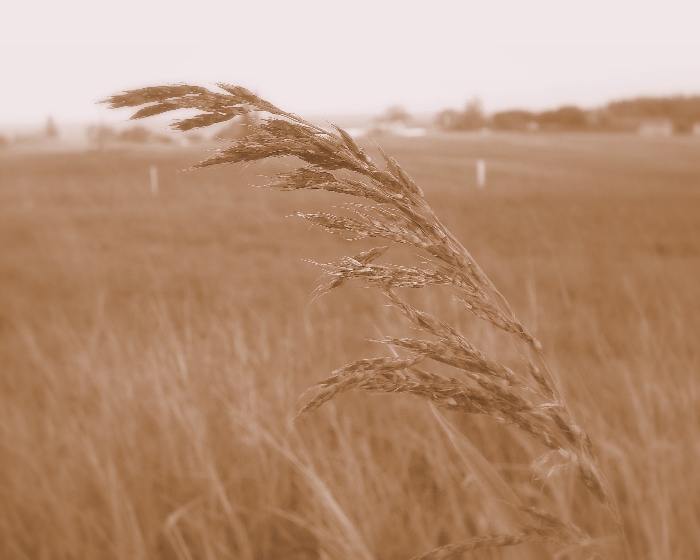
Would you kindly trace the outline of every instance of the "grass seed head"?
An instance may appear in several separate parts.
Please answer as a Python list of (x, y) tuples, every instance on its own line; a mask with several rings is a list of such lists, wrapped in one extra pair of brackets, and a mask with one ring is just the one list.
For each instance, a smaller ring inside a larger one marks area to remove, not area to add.
[[(380, 167), (344, 130), (334, 125), (335, 135), (280, 109), (241, 87), (218, 84), (223, 93), (186, 85), (160, 86), (121, 93), (103, 101), (111, 107), (141, 107), (133, 118), (143, 118), (182, 108), (197, 109), (202, 114), (175, 122), (175, 129), (184, 130), (216, 124), (252, 110), (272, 115), (246, 135), (196, 167), (256, 161), (276, 157), (294, 156), (305, 164), (291, 172), (277, 175), (268, 187), (285, 190), (320, 189), (368, 199), (370, 204), (349, 204), (343, 207), (354, 216), (348, 217), (321, 212), (296, 214), (330, 233), (349, 235), (350, 239), (382, 238), (396, 244), (411, 245), (423, 253), (429, 266), (424, 269), (389, 262), (377, 265), (374, 261), (389, 252), (390, 247), (381, 246), (335, 262), (320, 265), (331, 281), (320, 289), (327, 292), (355, 279), (376, 287), (386, 296), (391, 306), (432, 340), (387, 337), (382, 341), (408, 355), (358, 360), (337, 370), (314, 387), (315, 394), (298, 414), (308, 413), (351, 389), (385, 393), (408, 393), (453, 411), (485, 415), (497, 422), (515, 426), (558, 454), (562, 464), (574, 465), (582, 482), (590, 492), (611, 510), (616, 512), (607, 484), (596, 463), (589, 437), (572, 419), (545, 358), (540, 344), (517, 318), (508, 303), (459, 241), (440, 223), (423, 196), (423, 192), (393, 158), (383, 153), (384, 167)], [(467, 310), (493, 327), (511, 334), (531, 351), (520, 370), (512, 369), (478, 349), (453, 327), (429, 313), (413, 308), (396, 291), (402, 288), (422, 288), (426, 286), (448, 286)], [(585, 545), (589, 540), (581, 530), (550, 513), (527, 507), (532, 522), (516, 529), (514, 533), (475, 537), (462, 543), (440, 547), (419, 557), (424, 560), (452, 558), (477, 548), (513, 546), (528, 541)], [(416, 368), (433, 361), (451, 367), (465, 378), (447, 377)]]

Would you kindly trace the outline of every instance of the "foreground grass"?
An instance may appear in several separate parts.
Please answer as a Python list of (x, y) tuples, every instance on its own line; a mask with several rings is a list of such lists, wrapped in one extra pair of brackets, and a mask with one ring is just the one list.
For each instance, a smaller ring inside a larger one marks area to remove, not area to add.
[[(6, 367), (0, 404), (0, 549), (4, 557), (195, 558), (357, 557), (406, 558), (438, 545), (498, 530), (508, 520), (489, 491), (476, 485), (477, 451), (455, 447), (427, 406), (408, 397), (344, 398), (291, 427), (301, 391), (338, 366), (377, 350), (362, 336), (396, 331), (398, 319), (360, 289), (307, 304), (318, 272), (298, 261), (304, 257), (330, 261), (348, 248), (281, 216), (325, 201), (259, 192), (243, 186), (257, 170), (176, 175), (173, 170), (197, 159), (198, 154), (138, 155), (127, 153), (3, 158), (0, 353)], [(565, 392), (594, 440), (621, 507), (628, 542), (635, 558), (691, 557), (698, 554), (700, 419), (699, 365), (695, 343), (700, 308), (697, 186), (700, 172), (691, 156), (697, 145), (645, 144), (636, 139), (563, 138), (544, 146), (516, 137), (431, 139), (420, 145), (400, 141), (389, 148), (421, 185), (444, 222), (467, 246), (553, 353), (565, 379)], [(538, 448), (526, 438), (482, 420), (451, 418), (506, 480), (525, 493)], [(574, 480), (562, 475), (547, 481), (546, 506), (597, 534), (605, 533)], [(429, 299), (426, 304), (486, 344), (497, 344), (444, 301)], [(474, 156), (489, 160), (489, 191), (481, 194), (467, 190)], [(150, 199), (146, 171), (153, 160), (162, 167), (161, 198)]]

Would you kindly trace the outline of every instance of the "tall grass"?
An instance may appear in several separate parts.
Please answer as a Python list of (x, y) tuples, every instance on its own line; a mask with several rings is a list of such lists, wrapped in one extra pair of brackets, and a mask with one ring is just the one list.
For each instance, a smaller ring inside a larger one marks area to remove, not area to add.
[[(129, 322), (119, 318), (107, 300), (82, 326), (57, 313), (47, 324), (17, 323), (24, 342), (18, 345), (31, 365), (3, 380), (0, 534), (2, 558), (351, 558), (371, 552), (373, 558), (407, 558), (422, 550), (510, 529), (512, 515), (481, 478), (493, 473), (478, 459), (481, 454), (522, 500), (554, 511), (598, 534), (610, 529), (565, 472), (535, 483), (527, 465), (537, 454), (537, 446), (512, 430), (450, 412), (449, 419), (460, 431), (444, 430), (430, 410), (412, 399), (391, 395), (348, 395), (331, 402), (290, 429), (300, 392), (326, 371), (370, 347), (347, 343), (339, 317), (353, 308), (320, 300), (293, 320), (265, 313), (253, 324), (238, 310), (221, 307), (210, 316), (190, 314), (187, 320), (157, 297), (128, 307)], [(655, 321), (650, 310), (636, 317), (628, 339), (630, 358), (619, 359), (584, 306), (556, 328), (576, 331), (590, 355), (584, 362), (565, 360), (572, 373), (565, 383), (598, 446), (602, 466), (622, 504), (623, 523), (635, 558), (693, 557), (698, 548), (696, 499), (700, 486), (695, 473), (698, 384), (687, 377), (698, 365), (688, 352), (694, 324), (689, 316), (677, 315), (677, 323)], [(395, 327), (392, 311), (377, 307), (370, 320), (382, 331)], [(512, 557), (547, 557), (546, 551), (520, 550)], [(655, 342), (651, 327), (664, 329), (663, 342)], [(630, 300), (642, 300), (643, 288), (630, 292)], [(477, 335), (485, 345), (494, 344), (486, 332)], [(186, 298), (181, 307), (197, 309), (196, 302)]]
[[(197, 109), (201, 114), (174, 122), (173, 127), (179, 130), (206, 127), (256, 110), (270, 116), (243, 138), (196, 166), (201, 167), (258, 161), (274, 157), (295, 156), (306, 165), (278, 175), (267, 187), (285, 190), (318, 189), (370, 200), (370, 204), (346, 203), (346, 215), (323, 212), (297, 214), (329, 232), (344, 235), (350, 239), (381, 239), (420, 250), (421, 266), (379, 262), (390, 247), (380, 245), (338, 261), (319, 265), (330, 280), (318, 289), (321, 295), (357, 279), (379, 289), (389, 304), (426, 338), (386, 336), (377, 340), (393, 349), (395, 355), (355, 360), (316, 385), (316, 393), (299, 413), (308, 413), (353, 388), (376, 393), (407, 393), (427, 399), (441, 408), (457, 412), (482, 415), (502, 424), (518, 428), (547, 451), (534, 462), (545, 469), (545, 479), (561, 468), (575, 471), (579, 480), (602, 505), (616, 526), (622, 521), (610, 488), (598, 466), (592, 441), (575, 421), (539, 342), (518, 319), (508, 303), (461, 243), (442, 225), (426, 201), (420, 188), (393, 158), (383, 153), (384, 165), (379, 165), (343, 130), (336, 126), (334, 134), (281, 110), (243, 88), (218, 84), (224, 94), (185, 85), (144, 88), (113, 96), (105, 102), (112, 108), (141, 107), (133, 118), (143, 118), (179, 109)], [(505, 532), (476, 536), (457, 544), (447, 544), (421, 555), (420, 559), (451, 558), (479, 548), (512, 546), (527, 542), (598, 548), (584, 531), (555, 513), (524, 504), (495, 470), (470, 447), (471, 465), (493, 497), (507, 507), (512, 524)], [(456, 304), (489, 325), (511, 335), (521, 347), (519, 368), (478, 348), (452, 325), (410, 304), (398, 289), (448, 286)], [(457, 442), (459, 432), (436, 412), (437, 423)], [(354, 542), (356, 533), (341, 515), (342, 534)], [(370, 551), (361, 546), (354, 554), (370, 558)]]
[[(523, 518), (504, 502), (518, 500), (575, 524), (612, 558), (622, 555), (610, 516), (570, 468), (549, 473), (550, 463), (530, 465), (548, 449), (525, 432), (484, 415), (433, 409), (417, 396), (349, 391), (293, 422), (296, 413), (314, 397), (298, 400), (307, 388), (343, 364), (364, 357), (394, 356), (366, 338), (417, 338), (416, 330), (374, 290), (355, 280), (308, 305), (317, 267), (298, 262), (305, 256), (333, 263), (346, 245), (337, 237), (309, 232), (301, 220), (283, 218), (299, 205), (329, 204), (334, 193), (298, 191), (294, 196), (244, 188), (257, 171), (290, 171), (269, 163), (176, 174), (175, 168), (202, 158), (193, 152), (118, 152), (42, 156), (3, 154), (0, 163), (0, 558), (344, 558), (365, 557), (402, 559), (452, 543), (476, 543), (474, 537), (515, 533)], [(420, 182), (437, 214), (471, 250), (546, 350), (574, 419), (591, 435), (599, 465), (619, 506), (625, 538), (633, 558), (693, 558), (700, 554), (700, 478), (696, 467), (700, 459), (700, 382), (696, 335), (699, 329), (697, 182), (700, 172), (692, 138), (653, 142), (630, 137), (535, 136), (383, 140)], [(506, 335), (444, 297), (441, 285), (395, 290), (414, 307), (429, 310), (514, 371), (521, 371), (521, 355)], [(512, 547), (481, 548), (464, 557), (490, 558), (589, 558), (592, 550), (525, 543)], [(461, 185), (475, 151), (487, 150), (492, 190), (466, 193)], [(148, 187), (148, 168), (157, 162), (162, 182), (160, 198), (154, 200)], [(412, 249), (394, 246), (386, 254), (420, 267)], [(433, 364), (430, 371), (455, 378), (448, 366)], [(357, 242), (360, 252), (371, 249), (371, 239)]]

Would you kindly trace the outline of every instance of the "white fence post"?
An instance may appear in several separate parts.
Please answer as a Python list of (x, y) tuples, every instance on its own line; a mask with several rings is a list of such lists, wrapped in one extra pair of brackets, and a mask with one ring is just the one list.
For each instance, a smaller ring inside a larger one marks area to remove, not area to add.
[(158, 178), (158, 169), (156, 165), (150, 165), (150, 180), (151, 192), (153, 196), (157, 196), (159, 191)]
[(476, 163), (476, 174), (477, 188), (481, 189), (485, 188), (486, 182), (486, 164), (484, 159), (478, 159)]

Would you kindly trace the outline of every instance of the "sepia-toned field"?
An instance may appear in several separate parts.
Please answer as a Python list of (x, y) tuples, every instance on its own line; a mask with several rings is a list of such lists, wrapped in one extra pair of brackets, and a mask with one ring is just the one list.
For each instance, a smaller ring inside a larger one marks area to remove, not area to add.
[[(293, 423), (306, 389), (349, 361), (390, 351), (370, 339), (409, 332), (403, 320), (375, 292), (351, 286), (316, 299), (313, 295), (321, 270), (303, 259), (326, 262), (370, 246), (323, 233), (290, 213), (336, 205), (343, 199), (319, 192), (282, 193), (250, 187), (282, 167), (279, 163), (179, 172), (207, 154), (185, 149), (67, 153), (0, 152), (0, 558), (220, 559), (406, 559), (440, 545), (501, 530), (508, 522), (481, 486), (465, 453), (440, 426), (427, 403), (406, 395), (347, 394)], [(530, 466), (543, 450), (528, 437), (480, 417), (461, 417), (446, 413), (526, 503), (545, 507), (576, 523), (620, 555), (626, 546), (632, 559), (700, 558), (700, 137), (650, 138), (610, 134), (491, 134), (377, 140), (417, 181), (441, 221), (460, 239), (542, 343), (558, 371), (575, 416), (591, 435), (622, 512), (626, 544), (619, 543), (610, 521), (568, 472), (540, 479)], [(487, 347), (495, 348), (505, 340), (464, 315), (445, 292), (427, 290), (414, 299)], [(529, 547), (475, 551), (474, 558), (541, 558), (556, 549)], [(477, 157), (487, 162), (487, 188), (477, 190), (474, 170)], [(159, 166), (159, 195), (150, 194), (149, 166)], [(574, 549), (559, 558), (584, 557)]]

